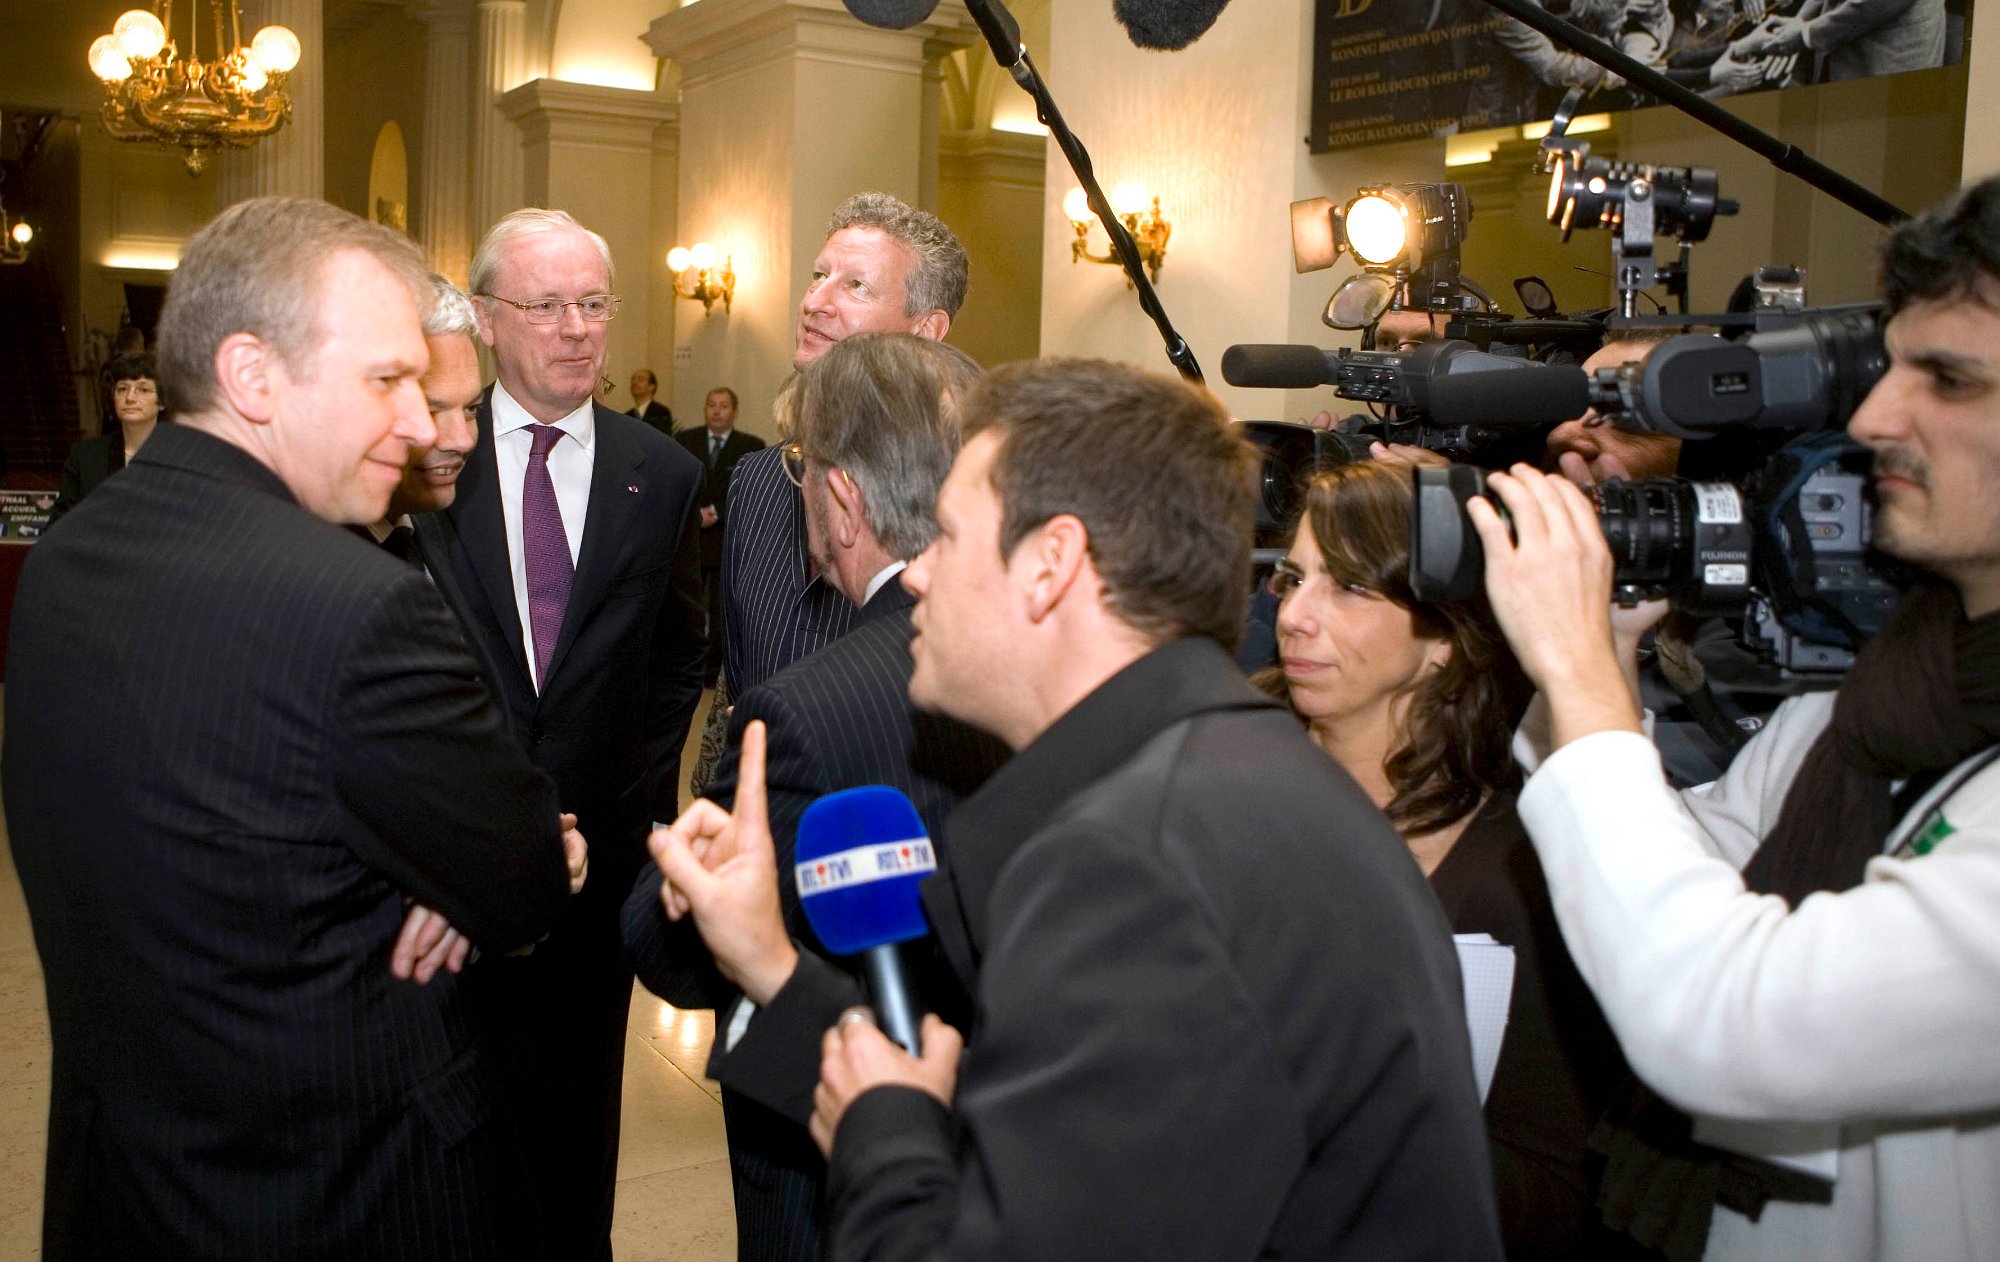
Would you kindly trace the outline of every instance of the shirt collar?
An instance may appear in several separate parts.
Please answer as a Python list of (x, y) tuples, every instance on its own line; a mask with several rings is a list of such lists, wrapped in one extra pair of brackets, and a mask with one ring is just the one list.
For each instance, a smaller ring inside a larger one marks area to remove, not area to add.
[(887, 583), (894, 580), (907, 566), (907, 561), (898, 560), (885, 567), (872, 578), (866, 588), (862, 605), (866, 606)]
[[(503, 384), (495, 380), (492, 397), (493, 425), (495, 437), (514, 432), (528, 426), (542, 423), (509, 394)], [(594, 412), (592, 399), (586, 398), (570, 413), (551, 423), (567, 434), (586, 452), (594, 446)]]

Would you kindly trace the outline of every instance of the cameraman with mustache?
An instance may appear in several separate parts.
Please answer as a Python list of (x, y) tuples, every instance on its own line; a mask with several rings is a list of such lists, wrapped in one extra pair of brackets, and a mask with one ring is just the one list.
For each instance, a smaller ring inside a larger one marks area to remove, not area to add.
[(1512, 515), (1511, 529), (1484, 500), (1469, 509), (1486, 549), (1488, 594), (1509, 640), (1547, 704), (1550, 752), (1521, 794), (1519, 809), (1543, 864), (1566, 940), (1640, 1078), (1699, 1119), (1694, 1137), (1732, 1132), (1729, 1145), (1830, 1179), (1821, 1204), (1772, 1200), (1755, 1218), (1718, 1204), (1707, 1238), (1707, 1258), (1974, 1258), (2000, 1255), (2000, 1061), (2000, 768), (2000, 520), (1991, 489), (2000, 483), (2000, 177), (1894, 230), (1884, 250), (1890, 368), (1853, 417), (1848, 432), (1875, 452), (1875, 544), (1925, 573), (1837, 691), (1790, 699), (1714, 785), (1676, 796), (1646, 738), (1608, 615), (1613, 564), (1588, 499), (1569, 483), (1519, 466), (1490, 485)]

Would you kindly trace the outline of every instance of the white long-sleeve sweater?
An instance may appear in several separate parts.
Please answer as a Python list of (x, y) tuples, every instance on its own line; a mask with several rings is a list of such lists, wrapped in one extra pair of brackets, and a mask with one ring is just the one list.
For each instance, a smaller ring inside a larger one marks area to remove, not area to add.
[(1832, 693), (1789, 700), (1717, 783), (1679, 795), (1666, 784), (1653, 746), (1637, 734), (1608, 732), (1578, 740), (1551, 755), (1529, 781), (1518, 806), (1541, 860), (1569, 948), (1640, 1077), (1685, 1110), (1721, 1118), (1833, 1124), (1841, 1154), (1831, 1206), (1773, 1203), (1756, 1224), (1718, 1208), (1708, 1256), (1716, 1259), (2000, 1259), (2000, 763), (1977, 773), (1941, 806), (1950, 835), (1922, 858), (1875, 858), (1854, 890), (1811, 896), (1793, 912), (1781, 898), (1748, 894), (1737, 871), (1774, 825), (1802, 759), (1832, 716)]

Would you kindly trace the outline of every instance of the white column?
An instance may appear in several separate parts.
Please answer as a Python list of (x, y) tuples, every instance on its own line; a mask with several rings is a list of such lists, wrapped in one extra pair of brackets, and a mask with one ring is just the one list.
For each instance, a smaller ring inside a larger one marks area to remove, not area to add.
[(472, 130), (474, 205), (473, 236), (481, 237), (498, 218), (521, 205), (523, 164), (521, 135), (499, 108), (499, 98), (526, 80), (526, 0), (479, 0)]
[[(250, 0), (243, 7), (241, 36), (246, 43), (258, 28), (273, 24), (289, 27), (301, 41), (301, 61), (288, 75), (286, 89), (292, 103), (291, 119), (273, 135), (256, 142), (246, 151), (227, 151), (219, 165), (218, 208), (255, 196), (323, 197), (324, 193), (324, 45), (322, 0)], [(204, 60), (212, 27), (205, 19), (202, 23)]]
[(464, 285), (471, 251), (472, 214), (470, 146), (473, 111), (471, 68), (471, 11), (461, 2), (440, 4), (417, 11), (417, 17), (426, 25), (427, 39), (420, 237), (434, 268), (456, 284)]

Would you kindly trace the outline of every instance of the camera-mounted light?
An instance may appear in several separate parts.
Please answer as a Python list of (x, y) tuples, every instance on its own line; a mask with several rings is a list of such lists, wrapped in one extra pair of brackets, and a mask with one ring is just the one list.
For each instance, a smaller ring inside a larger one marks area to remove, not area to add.
[[(1716, 216), (1738, 214), (1738, 202), (1720, 197), (1717, 172), (1706, 168), (1682, 168), (1613, 161), (1591, 155), (1588, 143), (1564, 134), (1580, 94), (1573, 90), (1564, 101), (1542, 145), (1542, 162), (1550, 177), (1546, 217), (1562, 230), (1565, 243), (1576, 228), (1606, 228), (1613, 231), (1614, 282), (1620, 293), (1622, 315), (1635, 316), (1637, 293), (1662, 282), (1686, 304), (1688, 246), (1706, 239)], [(1671, 236), (1680, 243), (1680, 258), (1673, 264), (1656, 267), (1653, 257), (1655, 237)]]
[(1463, 185), (1450, 182), (1362, 187), (1354, 198), (1338, 207), (1324, 197), (1291, 204), (1294, 268), (1299, 274), (1332, 266), (1342, 252), (1352, 255), (1363, 270), (1338, 286), (1321, 319), (1333, 328), (1354, 329), (1374, 322), (1403, 295), (1408, 306), (1437, 310), (1456, 308), (1460, 252), (1473, 210)]

